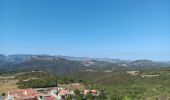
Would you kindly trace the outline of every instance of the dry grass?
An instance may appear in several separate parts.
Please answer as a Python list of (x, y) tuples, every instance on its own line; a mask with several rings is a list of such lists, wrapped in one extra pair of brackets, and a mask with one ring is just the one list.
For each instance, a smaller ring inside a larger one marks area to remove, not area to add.
[(57, 86), (61, 87), (73, 90), (76, 89), (82, 90), (81, 91), (85, 89), (85, 85), (83, 84), (77, 84), (79, 85), (71, 84), (66, 84), (68, 85), (64, 84), (65, 85), (59, 85)]
[(7, 93), (7, 91), (13, 89), (17, 89), (17, 85), (15, 84), (19, 81), (17, 80), (4, 79), (0, 79), (0, 93)]

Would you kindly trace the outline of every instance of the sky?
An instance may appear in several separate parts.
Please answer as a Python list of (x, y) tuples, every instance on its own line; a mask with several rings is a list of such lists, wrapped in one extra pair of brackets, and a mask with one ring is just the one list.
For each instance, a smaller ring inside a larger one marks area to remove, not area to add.
[(16, 54), (39, 54), (62, 55), (68, 56), (89, 57), (105, 58), (126, 59), (132, 60), (139, 59), (146, 59), (166, 61), (170, 61), (170, 0), (0, 0), (0, 53), (5, 55)]

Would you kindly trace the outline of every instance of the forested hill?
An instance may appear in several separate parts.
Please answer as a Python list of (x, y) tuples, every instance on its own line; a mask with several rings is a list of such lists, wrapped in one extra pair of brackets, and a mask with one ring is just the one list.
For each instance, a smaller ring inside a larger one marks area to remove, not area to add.
[(80, 71), (95, 70), (105, 70), (109, 71), (118, 70), (137, 69), (160, 68), (161, 67), (170, 67), (170, 64), (167, 62), (156, 62), (148, 60), (140, 60), (132, 61), (113, 59), (104, 59), (84, 58), (74, 57), (58, 56), (40, 55), (12, 55), (6, 56), (1, 54), (0, 57), (0, 69), (1, 71), (20, 70), (43, 70), (51, 72), (58, 74), (62, 74), (67, 73)]
[(50, 56), (48, 60), (47, 58), (40, 56), (42, 57), (38, 56), (33, 56), (31, 59), (23, 61), (23, 62), (18, 63), (3, 61), (1, 61), (0, 68), (2, 70), (8, 71), (15, 70), (43, 70), (56, 73), (60, 74), (64, 73), (68, 73), (74, 71), (82, 70), (84, 67), (80, 62), (76, 61), (74, 61), (66, 60), (62, 58), (58, 58), (52, 59)]

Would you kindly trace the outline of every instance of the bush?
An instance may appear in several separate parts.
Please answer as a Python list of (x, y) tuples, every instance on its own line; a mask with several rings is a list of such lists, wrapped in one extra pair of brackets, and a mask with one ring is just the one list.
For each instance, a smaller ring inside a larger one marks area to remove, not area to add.
[(75, 88), (74, 92), (77, 96), (78, 95), (80, 94), (80, 90), (76, 89)]
[(124, 97), (117, 95), (115, 95), (111, 97), (111, 100), (122, 100), (123, 98)]
[(92, 100), (93, 99), (93, 95), (90, 93), (89, 92), (86, 96), (86, 98)]
[(5, 96), (5, 93), (2, 93), (1, 96)]

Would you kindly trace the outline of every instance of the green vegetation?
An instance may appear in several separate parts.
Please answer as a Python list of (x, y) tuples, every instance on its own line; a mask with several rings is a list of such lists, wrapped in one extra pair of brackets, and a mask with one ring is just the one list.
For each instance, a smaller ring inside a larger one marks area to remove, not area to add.
[(57, 86), (57, 78), (51, 74), (44, 72), (25, 72), (27, 73), (20, 74), (15, 77), (18, 81), (19, 79), (18, 86), (20, 88), (37, 88), (48, 87), (52, 87)]
[(74, 92), (75, 94), (79, 95), (81, 91), (77, 89), (75, 89)]
[[(77, 78), (88, 80), (90, 83), (90, 85), (86, 88), (92, 89), (96, 89), (101, 91), (104, 90), (107, 94), (106, 99), (102, 99), (105, 100), (153, 100), (158, 99), (162, 100), (164, 98), (168, 100), (167, 98), (170, 98), (170, 75), (170, 71), (162, 69), (158, 69), (160, 70), (145, 70), (141, 71), (139, 75), (134, 76), (134, 75), (127, 74), (126, 71), (113, 72), (109, 73), (103, 72), (87, 72), (75, 73), (71, 75)], [(151, 77), (143, 77), (140, 75), (153, 75), (156, 74), (159, 76)], [(78, 74), (78, 78), (77, 76), (76, 74)]]
[(57, 82), (56, 82), (53, 80), (47, 79), (49, 80), (40, 79), (36, 79), (34, 80), (24, 81), (20, 81), (18, 84), (20, 89), (21, 88), (42, 88), (49, 87), (53, 87), (57, 86)]
[(5, 96), (7, 94), (3, 93), (2, 92), (1, 96)]
[[(99, 91), (99, 96), (94, 96), (90, 94), (87, 94), (86, 97), (85, 97), (81, 94), (81, 90), (75, 89), (74, 90), (74, 91), (76, 95), (76, 100), (81, 100), (84, 98), (88, 100), (158, 100), (168, 100), (170, 97), (170, 70), (168, 69), (157, 69), (153, 70), (143, 70), (137, 75), (133, 75), (126, 73), (126, 71), (105, 72), (103, 71), (89, 72), (83, 71), (66, 75), (64, 76), (56, 76), (56, 75), (45, 72), (38, 71), (14, 73), (12, 74), (15, 76), (14, 79), (19, 80), (17, 84), (19, 88), (35, 88), (50, 87), (54, 87), (60, 84), (67, 84), (77, 82), (81, 82), (85, 84), (85, 88), (88, 89), (95, 89)], [(142, 77), (142, 75), (156, 75), (158, 76), (150, 77)], [(9, 74), (3, 75), (2, 73), (3, 76), (8, 77)], [(69, 100), (73, 97), (68, 97), (67, 100)]]
[(71, 83), (79, 81), (77, 80), (63, 76), (62, 77), (60, 76), (56, 76), (47, 72), (43, 72), (39, 71), (40, 72), (34, 71), (36, 72), (27, 72), (17, 75), (16, 75), (15, 79), (19, 80), (18, 84), (17, 82), (19, 88), (39, 88), (52, 87), (56, 87), (58, 83), (62, 84), (66, 84)]

